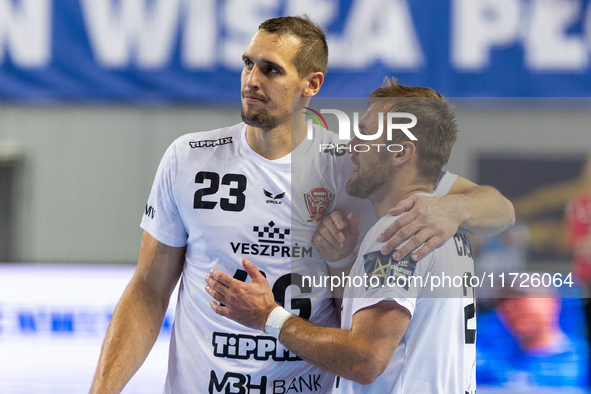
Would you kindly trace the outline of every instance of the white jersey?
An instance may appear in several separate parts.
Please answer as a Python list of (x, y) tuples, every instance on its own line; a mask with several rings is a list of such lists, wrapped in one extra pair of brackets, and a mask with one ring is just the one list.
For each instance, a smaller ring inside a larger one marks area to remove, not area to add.
[[(241, 266), (242, 257), (247, 257), (265, 274), (277, 301), (289, 311), (319, 325), (338, 326), (332, 300), (327, 298), (327, 289), (302, 286), (301, 275), (328, 275), (325, 263), (311, 240), (321, 215), (336, 210), (346, 213), (353, 211), (361, 221), (362, 231), (366, 231), (379, 219), (369, 201), (347, 196), (345, 189), (352, 167), (349, 157), (319, 150), (320, 143), (327, 145), (339, 136), (329, 132), (315, 133), (313, 141), (305, 140), (289, 155), (277, 160), (267, 160), (252, 150), (246, 141), (246, 125), (242, 124), (207, 132), (192, 133), (178, 138), (167, 150), (158, 169), (142, 222), (141, 227), (159, 241), (170, 246), (187, 246), (170, 348), (168, 373), (165, 385), (165, 393), (219, 393), (223, 392), (266, 393), (296, 392), (301, 393), (324, 393), (330, 391), (334, 377), (308, 364), (282, 346), (275, 338), (256, 330), (250, 329), (214, 313), (209, 306), (211, 298), (205, 291), (204, 278), (212, 267), (241, 280), (250, 280)], [(454, 176), (446, 175), (440, 182), (447, 190), (455, 180)]]
[[(416, 393), (467, 393), (472, 394), (476, 393), (475, 360), (476, 321), (475, 316), (474, 292), (469, 283), (469, 278), (475, 272), (468, 235), (462, 229), (450, 239), (418, 262), (409, 261), (408, 256), (399, 261), (392, 260), (392, 254), (385, 256), (379, 251), (384, 244), (378, 241), (379, 234), (398, 218), (387, 214), (369, 232), (363, 241), (356, 262), (350, 273), (350, 278), (367, 276), (366, 282), (351, 282), (352, 286), (346, 287), (343, 302), (341, 328), (351, 330), (353, 315), (360, 310), (386, 300), (394, 301), (408, 310), (412, 316), (408, 326), (386, 369), (374, 382), (367, 386), (339, 377), (335, 379), (333, 393), (374, 393), (378, 394), (393, 393), (399, 394)], [(431, 278), (442, 277), (450, 277), (442, 282)], [(422, 286), (419, 280), (410, 277), (423, 278)], [(457, 279), (453, 282), (454, 277), (466, 279)]]

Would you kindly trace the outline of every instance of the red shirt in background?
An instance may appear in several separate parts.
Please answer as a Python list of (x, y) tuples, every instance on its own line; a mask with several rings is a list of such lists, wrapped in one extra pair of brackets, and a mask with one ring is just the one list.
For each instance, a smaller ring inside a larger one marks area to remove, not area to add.
[(587, 191), (576, 195), (569, 201), (566, 211), (567, 241), (572, 247), (573, 255), (573, 274), (584, 284), (591, 285), (591, 191)]

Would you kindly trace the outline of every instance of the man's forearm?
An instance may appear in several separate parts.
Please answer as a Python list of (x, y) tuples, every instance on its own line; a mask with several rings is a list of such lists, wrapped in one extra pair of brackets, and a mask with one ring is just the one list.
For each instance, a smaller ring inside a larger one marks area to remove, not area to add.
[(515, 213), (512, 203), (500, 194), (495, 188), (488, 186), (474, 186), (458, 194), (451, 194), (442, 198), (453, 199), (457, 205), (457, 211), (461, 216), (460, 227), (476, 235), (485, 237), (498, 235), (513, 225), (515, 221)]
[(168, 303), (153, 297), (138, 278), (134, 278), (127, 287), (115, 310), (108, 328), (90, 393), (119, 393), (143, 363), (157, 338)]
[(381, 365), (375, 354), (353, 337), (353, 332), (349, 330), (317, 326), (296, 316), (287, 319), (281, 330), (279, 340), (284, 346), (309, 363), (323, 370), (363, 384), (369, 383), (382, 372)]

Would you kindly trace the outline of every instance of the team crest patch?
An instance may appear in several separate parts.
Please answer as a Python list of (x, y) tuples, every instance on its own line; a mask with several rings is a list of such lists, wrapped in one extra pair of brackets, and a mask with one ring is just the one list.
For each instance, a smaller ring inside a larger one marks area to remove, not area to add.
[[(409, 278), (414, 275), (417, 262), (410, 259), (410, 254), (399, 261), (394, 260), (392, 257), (395, 251), (387, 255), (383, 255), (380, 251), (376, 251), (364, 255), (364, 268), (369, 280), (366, 283), (366, 290), (382, 287), (389, 285), (391, 288), (393, 284), (408, 291), (409, 285)], [(397, 280), (402, 276), (404, 279)], [(373, 276), (378, 279), (372, 279)], [(387, 278), (394, 278), (389, 280)]]
[(304, 194), (304, 198), (310, 217), (306, 222), (318, 222), (321, 218), (323, 214), (329, 211), (334, 201), (335, 196), (336, 195), (329, 190), (325, 188), (313, 188), (308, 192)]

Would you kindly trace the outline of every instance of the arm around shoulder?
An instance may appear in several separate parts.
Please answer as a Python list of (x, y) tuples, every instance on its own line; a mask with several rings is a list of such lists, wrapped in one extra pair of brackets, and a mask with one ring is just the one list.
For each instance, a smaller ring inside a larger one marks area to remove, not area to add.
[(460, 227), (474, 234), (481, 236), (492, 236), (497, 235), (504, 231), (513, 225), (515, 221), (515, 212), (512, 203), (507, 199), (496, 189), (490, 186), (481, 186), (459, 176), (452, 186), (446, 198), (455, 200), (457, 204), (457, 212), (462, 215), (460, 222)]
[(116, 307), (106, 334), (92, 387), (90, 393), (119, 393), (145, 360), (157, 337), (172, 293), (182, 271), (185, 254), (185, 247), (180, 248), (167, 246), (154, 238), (147, 232), (143, 233), (139, 261), (135, 272)]

